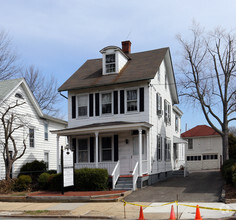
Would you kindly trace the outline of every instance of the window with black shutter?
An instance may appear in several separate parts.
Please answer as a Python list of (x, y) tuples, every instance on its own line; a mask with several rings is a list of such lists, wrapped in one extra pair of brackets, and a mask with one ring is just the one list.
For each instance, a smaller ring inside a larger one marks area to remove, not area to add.
[(140, 108), (140, 112), (143, 112), (144, 110), (144, 88), (143, 87), (139, 89), (139, 94), (140, 92), (139, 96), (140, 94), (140, 104), (139, 102)]
[(72, 96), (72, 118), (76, 118), (76, 97), (74, 96)]
[(124, 90), (121, 90), (120, 93), (120, 114), (124, 114)]
[(114, 114), (118, 114), (118, 91), (114, 91)]
[(89, 94), (89, 116), (92, 117), (93, 115), (93, 94)]
[(96, 93), (95, 96), (95, 115), (98, 116), (99, 116), (100, 112), (99, 114), (99, 93)]

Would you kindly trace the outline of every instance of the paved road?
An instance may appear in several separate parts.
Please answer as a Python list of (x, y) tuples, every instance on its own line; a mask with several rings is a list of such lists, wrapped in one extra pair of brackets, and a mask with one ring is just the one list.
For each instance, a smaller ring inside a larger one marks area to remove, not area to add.
[(172, 177), (166, 180), (157, 183), (151, 186), (149, 186), (143, 189), (138, 190), (134, 192), (125, 198), (126, 201), (132, 202), (136, 201), (137, 202), (168, 202), (175, 201), (178, 193), (179, 201), (184, 202), (215, 202), (219, 201), (221, 191), (223, 184), (223, 180), (219, 171), (201, 171), (195, 172), (190, 173), (188, 177)]

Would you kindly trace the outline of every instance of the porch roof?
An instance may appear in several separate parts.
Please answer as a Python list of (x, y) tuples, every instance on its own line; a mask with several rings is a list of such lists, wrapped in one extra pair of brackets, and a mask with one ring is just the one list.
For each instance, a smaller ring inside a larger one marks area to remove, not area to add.
[(186, 144), (189, 143), (185, 140), (181, 138), (174, 136), (173, 137), (173, 143), (181, 144), (180, 143)]
[(135, 129), (141, 128), (143, 129), (147, 129), (153, 126), (149, 123), (145, 122), (130, 122), (118, 121), (116, 122), (96, 123), (77, 127), (51, 131), (51, 132), (60, 136), (76, 135), (81, 134), (85, 134), (99, 132), (106, 132), (121, 131)]

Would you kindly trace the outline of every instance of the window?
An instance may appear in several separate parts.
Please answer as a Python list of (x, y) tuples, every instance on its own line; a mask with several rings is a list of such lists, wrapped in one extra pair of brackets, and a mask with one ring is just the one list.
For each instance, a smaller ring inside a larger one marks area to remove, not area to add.
[(157, 78), (160, 83), (160, 71), (158, 71), (157, 74)]
[(218, 155), (216, 154), (212, 154), (214, 155), (203, 155), (203, 160), (217, 160), (218, 159)]
[(16, 93), (15, 96), (17, 98), (24, 99), (21, 93)]
[(171, 159), (170, 157), (171, 155), (171, 151), (170, 153), (171, 149), (171, 140), (169, 138), (165, 138), (165, 160), (167, 161)]
[(158, 161), (162, 160), (162, 139), (161, 135), (158, 135), (157, 138), (157, 160), (160, 160)]
[(88, 162), (88, 139), (86, 138), (82, 139), (78, 139), (78, 162)]
[(175, 116), (175, 131), (178, 132), (179, 130), (179, 118), (176, 114)]
[(138, 98), (137, 90), (128, 90), (127, 93), (127, 112), (136, 111), (137, 111), (137, 106), (138, 106), (137, 102)]
[(167, 100), (164, 100), (164, 120), (166, 124), (171, 124), (171, 107)]
[(48, 140), (48, 123), (45, 122), (44, 125), (44, 139), (47, 140)]
[(157, 115), (160, 116), (162, 115), (162, 98), (158, 92), (156, 95), (157, 110)]
[(46, 168), (48, 171), (49, 167), (49, 152), (44, 152), (44, 161), (46, 165)]
[(200, 161), (201, 160), (201, 156), (187, 156), (187, 161)]
[(34, 129), (30, 128), (29, 129), (29, 139), (30, 147), (34, 147)]
[(106, 65), (105, 63), (106, 67), (106, 73), (111, 73), (115, 72), (116, 68), (115, 61), (115, 54), (109, 54), (107, 55), (106, 56)]
[(165, 89), (167, 89), (168, 80), (167, 75), (165, 72)]
[(102, 94), (102, 114), (105, 114), (112, 113), (112, 94), (110, 93), (104, 93), (106, 94)]
[(101, 142), (102, 148), (102, 161), (112, 161), (112, 137), (102, 137), (101, 141), (102, 143)]
[(188, 149), (191, 150), (193, 149), (193, 139), (188, 139)]
[(79, 117), (83, 116), (87, 116), (88, 114), (88, 96), (86, 95), (80, 95), (82, 96), (78, 96), (78, 115)]

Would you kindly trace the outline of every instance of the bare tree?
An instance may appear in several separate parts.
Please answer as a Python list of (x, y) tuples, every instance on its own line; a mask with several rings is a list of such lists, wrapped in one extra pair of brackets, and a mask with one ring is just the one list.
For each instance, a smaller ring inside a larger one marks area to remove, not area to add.
[(235, 75), (236, 67), (236, 38), (234, 34), (230, 32), (226, 32), (220, 28), (216, 28), (213, 32), (207, 33), (197, 25), (195, 24), (191, 31), (193, 37), (191, 41), (186, 41), (179, 35), (177, 37), (183, 48), (183, 60), (181, 64), (182, 68), (183, 77), (180, 81), (183, 87), (179, 95), (189, 98), (200, 105), (203, 113), (207, 121), (212, 128), (222, 136), (223, 150), (223, 161), (229, 159), (228, 148), (229, 123), (236, 120), (235, 114), (236, 110), (236, 73)]
[(26, 81), (39, 104), (43, 112), (52, 116), (57, 116), (58, 114), (58, 110), (55, 106), (55, 104), (58, 104), (59, 100), (59, 95), (57, 91), (57, 83), (55, 79), (52, 75), (50, 78), (46, 79), (38, 69), (33, 66), (31, 66), (25, 70), (22, 74)]
[(0, 141), (1, 150), (3, 157), (5, 165), (5, 176), (6, 180), (10, 180), (10, 175), (13, 163), (19, 159), (23, 156), (26, 150), (26, 139), (27, 135), (23, 136), (21, 141), (19, 141), (20, 137), (19, 132), (20, 131), (25, 128), (28, 127), (29, 124), (27, 120), (27, 116), (25, 115), (21, 115), (20, 113), (16, 113), (19, 108), (25, 104), (25, 102), (20, 102), (16, 101), (16, 102), (8, 104), (7, 103), (3, 103), (1, 104), (0, 115), (0, 126), (4, 129), (0, 129), (0, 136), (4, 137)]
[(16, 64), (17, 57), (12, 47), (10, 38), (8, 34), (4, 31), (2, 31), (4, 30), (0, 31), (0, 80), (5, 80), (13, 77), (19, 70), (18, 66)]
[(230, 133), (236, 137), (236, 126), (233, 126), (229, 127), (229, 133)]

